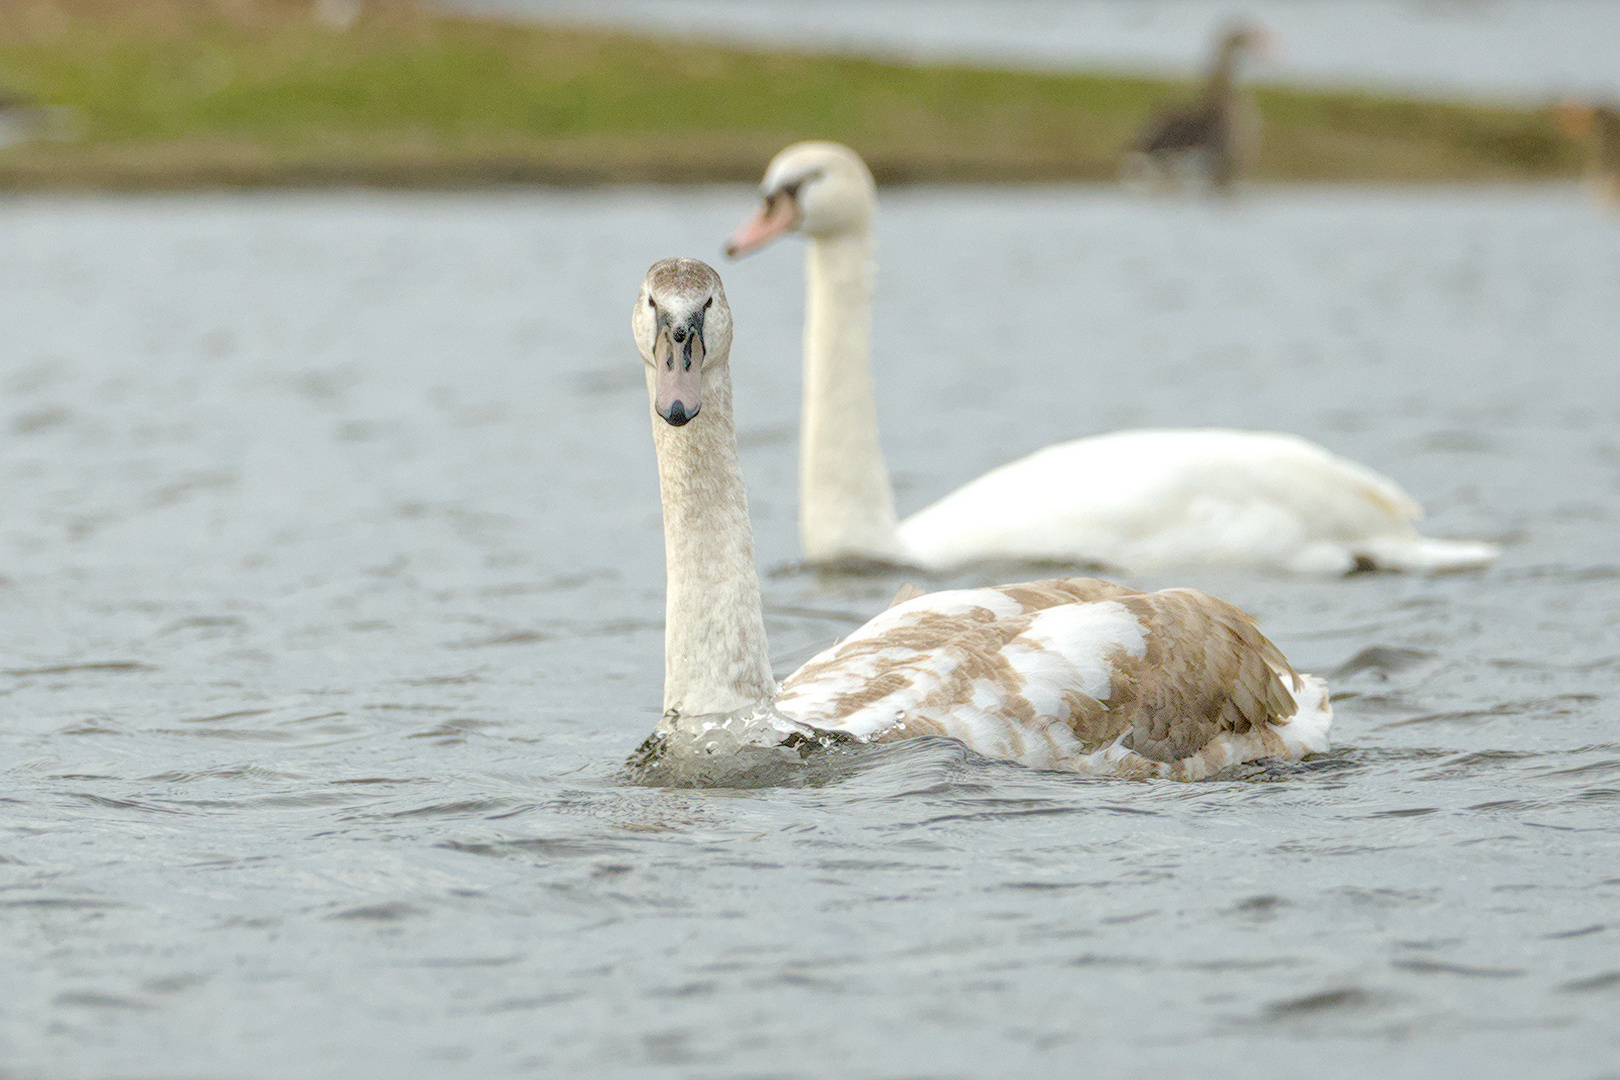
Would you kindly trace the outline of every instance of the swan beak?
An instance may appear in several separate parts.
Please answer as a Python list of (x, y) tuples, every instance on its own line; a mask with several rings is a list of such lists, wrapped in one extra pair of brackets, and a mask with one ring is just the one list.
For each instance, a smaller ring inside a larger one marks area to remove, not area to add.
[(685, 325), (660, 325), (654, 347), (654, 360), (656, 371), (654, 406), (659, 416), (672, 426), (681, 427), (698, 415), (701, 405), (702, 374), (705, 352), (701, 317)]
[(726, 242), (724, 252), (729, 258), (739, 258), (762, 248), (778, 237), (797, 228), (800, 215), (795, 197), (782, 192), (766, 196), (757, 214), (738, 228)]

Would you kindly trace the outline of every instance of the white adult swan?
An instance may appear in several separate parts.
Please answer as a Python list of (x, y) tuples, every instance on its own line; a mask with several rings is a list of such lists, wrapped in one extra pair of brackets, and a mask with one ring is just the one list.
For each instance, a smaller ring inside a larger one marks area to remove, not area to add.
[(724, 757), (740, 745), (772, 747), (834, 733), (863, 742), (929, 735), (952, 737), (982, 754), (1034, 766), (1140, 778), (1196, 779), (1249, 759), (1297, 759), (1326, 749), (1332, 711), (1322, 682), (1296, 673), (1246, 614), (1222, 601), (1185, 588), (1145, 594), (1086, 577), (936, 593), (901, 601), (777, 685), (770, 666), (744, 486), (738, 465), (729, 366), (733, 320), (717, 273), (696, 259), (668, 259), (651, 267), (637, 299), (631, 326), (646, 369), (663, 508), (667, 572), (665, 717), (637, 759)]
[(742, 256), (795, 229), (808, 238), (800, 476), (800, 534), (805, 556), (813, 562), (878, 559), (940, 570), (989, 559), (1054, 560), (1106, 566), (1136, 572), (1188, 565), (1240, 565), (1305, 573), (1336, 574), (1359, 568), (1428, 571), (1482, 568), (1496, 557), (1493, 544), (1426, 539), (1413, 527), (1422, 509), (1392, 481), (1296, 436), (1217, 429), (1124, 431), (1057, 444), (994, 470), (903, 521), (898, 521), (879, 441), (869, 360), (875, 197), (871, 175), (856, 153), (838, 144), (811, 141), (779, 152), (765, 174), (763, 208), (726, 245), (727, 255)]

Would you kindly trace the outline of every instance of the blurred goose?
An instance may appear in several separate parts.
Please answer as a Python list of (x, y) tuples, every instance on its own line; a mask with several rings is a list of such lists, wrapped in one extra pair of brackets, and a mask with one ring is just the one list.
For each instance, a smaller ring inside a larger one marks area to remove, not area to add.
[(69, 110), (45, 106), (30, 94), (0, 86), (0, 148), (6, 147), (40, 138), (55, 137), (57, 129), (63, 128), (70, 119)]
[(1126, 431), (1058, 444), (990, 472), (903, 521), (898, 520), (880, 444), (869, 360), (875, 197), (871, 175), (855, 152), (835, 143), (811, 142), (788, 147), (771, 162), (763, 183), (764, 207), (727, 242), (726, 254), (740, 257), (793, 230), (808, 237), (800, 477), (800, 533), (805, 556), (814, 563), (884, 560), (937, 571), (993, 559), (1071, 562), (1141, 572), (1175, 566), (1228, 565), (1327, 575), (1362, 569), (1433, 571), (1484, 567), (1496, 556), (1494, 545), (1424, 538), (1413, 527), (1422, 510), (1396, 483), (1297, 436), (1215, 429)]
[(1560, 128), (1570, 137), (1585, 140), (1588, 145), (1588, 182), (1599, 201), (1609, 209), (1620, 209), (1620, 107), (1572, 102), (1564, 102), (1555, 107), (1554, 116)]
[(1126, 170), (1127, 178), (1162, 184), (1174, 183), (1190, 173), (1202, 177), (1215, 191), (1229, 191), (1242, 164), (1258, 140), (1258, 114), (1238, 83), (1238, 65), (1241, 58), (1270, 48), (1270, 34), (1259, 26), (1240, 24), (1229, 29), (1220, 40), (1201, 97), (1195, 102), (1167, 109), (1151, 117), (1127, 149)]
[(981, 754), (1037, 767), (1141, 778), (1195, 779), (1259, 757), (1292, 760), (1327, 749), (1331, 710), (1323, 683), (1296, 673), (1245, 613), (1218, 599), (1184, 588), (1146, 594), (1086, 577), (944, 592), (904, 598), (840, 643), (813, 658), (778, 687), (770, 666), (744, 486), (738, 464), (729, 363), (733, 319), (718, 274), (696, 259), (667, 259), (651, 267), (636, 302), (631, 326), (646, 369), (663, 509), (667, 573), (664, 720), (636, 757), (643, 763), (671, 756), (726, 758), (737, 746), (782, 746), (830, 736), (866, 742), (929, 736), (953, 737)]

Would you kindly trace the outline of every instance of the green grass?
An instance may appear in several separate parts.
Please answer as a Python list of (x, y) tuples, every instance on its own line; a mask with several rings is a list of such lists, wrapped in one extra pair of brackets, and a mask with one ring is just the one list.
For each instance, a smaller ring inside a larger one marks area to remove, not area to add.
[[(0, 151), (0, 187), (166, 187), (358, 182), (412, 186), (531, 180), (550, 182), (756, 180), (769, 156), (790, 141), (814, 137), (841, 140), (862, 152), (881, 180), (1005, 181), (1112, 178), (1118, 171), (1119, 149), (1150, 109), (1188, 94), (1188, 85), (1115, 75), (1008, 72), (960, 66), (912, 66), (857, 58), (725, 48), (689, 41), (441, 16), (378, 17), (341, 33), (322, 26), (290, 0), (229, 18), (204, 0), (128, 5), (83, 0), (49, 24), (16, 9), (0, 18), (0, 70), (13, 85), (73, 111), (76, 137)], [(1250, 176), (1259, 181), (1499, 181), (1576, 175), (1579, 155), (1537, 111), (1272, 87), (1258, 90), (1265, 140)]]

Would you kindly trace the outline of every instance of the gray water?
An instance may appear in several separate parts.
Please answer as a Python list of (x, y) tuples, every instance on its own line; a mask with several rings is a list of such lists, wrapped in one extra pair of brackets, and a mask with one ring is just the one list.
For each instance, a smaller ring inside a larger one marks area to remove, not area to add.
[[(712, 255), (754, 197), (733, 189), (466, 196), (322, 195), (10, 201), (0, 206), (0, 776), (0, 1077), (24, 1078), (343, 1078), (650, 1075), (693, 1077), (1620, 1076), (1620, 375), (1620, 226), (1594, 217), (1574, 190), (1255, 193), (1226, 208), (1146, 200), (1095, 190), (908, 190), (885, 197), (876, 344), (881, 421), (904, 512), (1036, 446), (1128, 425), (1218, 424), (1294, 430), (1397, 478), (1429, 507), (1432, 534), (1503, 540), (1501, 564), (1481, 575), (1304, 581), (1208, 572), (1130, 582), (1199, 585), (1252, 610), (1300, 668), (1334, 676), (1337, 750), (1321, 760), (1193, 785), (1092, 780), (985, 762), (944, 741), (834, 755), (795, 788), (681, 792), (624, 785), (617, 768), (658, 719), (663, 554), (646, 404), (627, 316), (645, 266), (666, 254)], [(789, 242), (722, 270), (736, 314), (737, 405), (775, 655), (783, 672), (884, 606), (904, 577), (824, 578), (798, 569), (794, 526), (800, 250)]]
[(1106, 67), (1184, 75), (1202, 70), (1212, 37), (1236, 14), (1258, 19), (1279, 37), (1272, 55), (1252, 66), (1257, 78), (1289, 82), (1389, 86), (1419, 93), (1503, 97), (1538, 104), (1555, 94), (1620, 96), (1620, 5), (1608, 0), (1222, 0), (818, 0), (813, 4), (792, 0), (451, 0), (460, 7), (782, 47), (842, 50), (910, 59), (1045, 68)]

